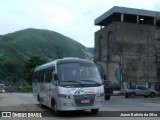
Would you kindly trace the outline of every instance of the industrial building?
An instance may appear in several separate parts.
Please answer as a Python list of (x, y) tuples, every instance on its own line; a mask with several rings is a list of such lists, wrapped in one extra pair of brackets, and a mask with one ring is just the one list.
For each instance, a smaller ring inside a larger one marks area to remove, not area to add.
[[(159, 76), (160, 70), (160, 66), (158, 62), (158, 54), (160, 57), (160, 49), (159, 32), (158, 34), (159, 26), (157, 25), (157, 21), (159, 18), (159, 11), (153, 11), (141, 9), (137, 9), (122, 7), (115, 6), (97, 18), (94, 22), (95, 26), (100, 26), (100, 30), (95, 33), (95, 54), (94, 61), (102, 61), (108, 64), (118, 63), (121, 70), (121, 79), (118, 84), (124, 84), (128, 85), (133, 84), (142, 84), (150, 87), (154, 89), (160, 89), (158, 85), (160, 82)], [(111, 69), (106, 70), (109, 72)]]

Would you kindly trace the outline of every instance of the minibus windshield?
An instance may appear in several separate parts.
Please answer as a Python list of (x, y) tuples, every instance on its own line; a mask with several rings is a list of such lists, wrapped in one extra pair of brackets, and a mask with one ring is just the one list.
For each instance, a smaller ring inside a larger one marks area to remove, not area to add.
[(90, 86), (92, 87), (94, 86), (98, 86), (102, 85), (102, 81), (97, 69), (97, 67), (92, 63), (86, 63), (80, 62), (82, 63), (63, 63), (58, 65), (58, 77), (59, 85), (62, 86), (72, 86), (76, 87), (83, 86), (88, 86), (86, 87)]

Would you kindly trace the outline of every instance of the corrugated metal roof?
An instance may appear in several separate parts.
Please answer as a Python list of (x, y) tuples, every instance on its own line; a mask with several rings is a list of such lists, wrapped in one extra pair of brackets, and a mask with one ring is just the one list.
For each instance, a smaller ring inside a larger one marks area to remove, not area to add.
[(137, 15), (151, 17), (156, 17), (156, 16), (158, 12), (159, 11), (153, 11), (141, 9), (128, 8), (124, 7), (115, 6), (109, 10), (96, 19), (95, 19), (94, 23), (95, 25), (99, 25), (99, 23), (106, 19), (110, 16), (115, 13), (122, 13), (126, 14)]

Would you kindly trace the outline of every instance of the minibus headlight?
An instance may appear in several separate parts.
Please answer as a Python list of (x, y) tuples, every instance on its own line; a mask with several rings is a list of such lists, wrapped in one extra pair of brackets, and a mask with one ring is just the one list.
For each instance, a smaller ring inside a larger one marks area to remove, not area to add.
[(70, 95), (66, 94), (58, 94), (59, 97), (70, 99)]
[(104, 92), (100, 93), (98, 93), (98, 97), (100, 97), (104, 96)]

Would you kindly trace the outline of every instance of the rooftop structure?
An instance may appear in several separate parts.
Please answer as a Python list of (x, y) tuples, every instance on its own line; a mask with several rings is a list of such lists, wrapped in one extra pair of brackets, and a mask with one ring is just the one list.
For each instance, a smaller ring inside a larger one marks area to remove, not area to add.
[(137, 9), (122, 7), (115, 6), (109, 10), (96, 19), (94, 22), (95, 25), (104, 26), (106, 26), (112, 22), (115, 21), (128, 22), (132, 23), (147, 24), (156, 24), (156, 22), (154, 18), (155, 18), (155, 15), (156, 17), (158, 13), (155, 11), (145, 10), (141, 9)]

